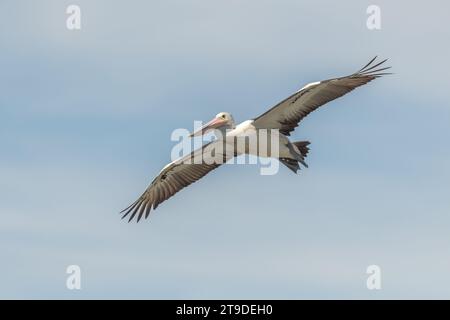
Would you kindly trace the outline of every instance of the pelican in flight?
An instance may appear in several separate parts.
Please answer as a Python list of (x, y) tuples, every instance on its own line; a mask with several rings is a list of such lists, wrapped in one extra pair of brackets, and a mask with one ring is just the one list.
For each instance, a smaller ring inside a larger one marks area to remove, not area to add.
[[(198, 130), (192, 133), (191, 136), (201, 136), (210, 130), (218, 130), (222, 137), (206, 144), (191, 153), (172, 162), (164, 167), (141, 196), (132, 204), (121, 212), (124, 218), (128, 216), (130, 221), (137, 216), (137, 223), (143, 217), (148, 218), (150, 211), (182, 189), (198, 180), (230, 159), (241, 154), (251, 154), (266, 157), (273, 157), (272, 153), (261, 154), (256, 153), (247, 146), (227, 148), (219, 156), (223, 158), (221, 162), (210, 161), (205, 153), (211, 157), (212, 153), (205, 152), (206, 149), (222, 144), (228, 144), (230, 140), (236, 137), (255, 135), (262, 129), (271, 130), (276, 129), (278, 133), (278, 149), (276, 153), (279, 161), (295, 173), (300, 169), (300, 164), (306, 167), (305, 159), (309, 150), (309, 141), (291, 142), (288, 137), (298, 125), (300, 121), (313, 111), (325, 104), (348, 93), (354, 89), (388, 73), (383, 72), (390, 68), (383, 65), (388, 59), (376, 63), (376, 56), (360, 70), (350, 75), (307, 84), (301, 89), (277, 104), (266, 112), (252, 120), (248, 120), (236, 125), (231, 114), (226, 112), (221, 112)], [(204, 155), (201, 161), (186, 161), (194, 159), (200, 155)]]

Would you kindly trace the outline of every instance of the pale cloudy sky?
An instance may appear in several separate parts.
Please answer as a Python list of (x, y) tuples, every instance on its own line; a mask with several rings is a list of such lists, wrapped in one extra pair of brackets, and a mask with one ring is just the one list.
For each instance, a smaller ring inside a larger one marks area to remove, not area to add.
[[(313, 1), (288, 0), (208, 1), (204, 0), (118, 1), (94, 0), (62, 1), (4, 0), (0, 2), (0, 152), (0, 298), (432, 298), (450, 298), (450, 165), (449, 46), (450, 29), (446, 23), (449, 3), (437, 0), (414, 4), (407, 1), (376, 1), (381, 8), (382, 30), (371, 31), (366, 28), (366, 9), (373, 1)], [(294, 140), (311, 140), (310, 167), (296, 176), (284, 167), (276, 176), (260, 176), (258, 166), (224, 166), (160, 206), (147, 222), (134, 225), (121, 221), (118, 212), (136, 198), (170, 157), (172, 129), (192, 126), (193, 120), (206, 120), (220, 111), (230, 111), (238, 122), (254, 117), (307, 83), (354, 72), (376, 54), (389, 59), (395, 75), (378, 80), (310, 115), (294, 135)], [(82, 271), (82, 291), (70, 291), (65, 287), (67, 265), (78, 264)], [(70, 3), (79, 5), (82, 12), (82, 30), (67, 31), (65, 10)], [(373, 263), (382, 269), (382, 291), (366, 290), (366, 268)]]

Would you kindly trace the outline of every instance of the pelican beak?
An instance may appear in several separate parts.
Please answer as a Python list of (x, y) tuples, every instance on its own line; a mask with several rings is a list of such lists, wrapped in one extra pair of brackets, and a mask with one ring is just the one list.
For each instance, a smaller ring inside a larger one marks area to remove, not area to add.
[(226, 120), (219, 118), (213, 118), (213, 119), (204, 125), (200, 128), (189, 135), (189, 137), (199, 136), (203, 135), (208, 132), (207, 131), (215, 129), (220, 127), (226, 124)]

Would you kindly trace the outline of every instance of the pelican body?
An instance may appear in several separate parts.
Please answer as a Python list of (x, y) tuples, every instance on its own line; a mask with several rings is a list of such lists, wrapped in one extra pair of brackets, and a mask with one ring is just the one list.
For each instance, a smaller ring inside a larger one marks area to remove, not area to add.
[[(230, 153), (225, 156), (227, 160), (231, 155), (236, 156), (244, 154), (253, 155), (259, 157), (275, 157), (278, 159), (290, 169), (296, 173), (299, 168), (299, 162), (307, 168), (307, 164), (303, 161), (308, 151), (308, 141), (291, 142), (287, 136), (279, 132), (278, 129), (271, 129), (261, 128), (254, 125), (255, 120), (247, 120), (235, 126), (234, 119), (230, 113), (226, 112), (222, 112), (218, 114), (209, 122), (190, 135), (192, 137), (203, 135), (211, 130), (218, 130), (220, 138), (217, 143), (223, 142), (225, 153)], [(186, 160), (186, 158), (174, 161)]]
[[(386, 74), (385, 70), (391, 68), (381, 66), (386, 60), (375, 63), (376, 56), (361, 69), (351, 75), (308, 84), (258, 117), (236, 125), (232, 115), (227, 112), (220, 112), (210, 121), (190, 135), (192, 137), (201, 136), (214, 129), (217, 134), (218, 138), (185, 156), (173, 161), (164, 167), (143, 194), (136, 201), (123, 211), (123, 218), (129, 216), (129, 222), (136, 216), (138, 221), (143, 217), (147, 218), (151, 210), (157, 208), (160, 203), (166, 200), (185, 187), (200, 179), (208, 173), (234, 157), (245, 154), (261, 157), (267, 157), (276, 158), (288, 168), (295, 173), (300, 169), (300, 164), (306, 167), (305, 159), (309, 151), (309, 141), (290, 141), (289, 136), (303, 118), (324, 104), (344, 95), (352, 90)], [(220, 152), (206, 152), (211, 149), (220, 150)], [(235, 143), (240, 139), (244, 139), (244, 143)], [(268, 148), (260, 148), (261, 144), (265, 144)], [(257, 144), (251, 144), (252, 139)]]

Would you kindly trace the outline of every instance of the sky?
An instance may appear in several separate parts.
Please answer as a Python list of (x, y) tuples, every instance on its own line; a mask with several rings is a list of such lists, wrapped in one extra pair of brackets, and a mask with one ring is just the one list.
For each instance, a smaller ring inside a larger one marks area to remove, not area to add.
[[(404, 1), (351, 1), (249, 0), (154, 0), (150, 1), (62, 0), (1, 0), (0, 5), (0, 298), (9, 299), (450, 299), (450, 130), (449, 81), (450, 29), (447, 23), (448, 2), (433, 0), (421, 3)], [(194, 119), (206, 121), (221, 111), (231, 112), (237, 122), (252, 119), (309, 82), (347, 75), (359, 69), (375, 55), (388, 59), (394, 74), (377, 80), (319, 109), (302, 122), (291, 139), (312, 141), (307, 168), (296, 175), (283, 166), (277, 175), (262, 176), (257, 165), (223, 166), (159, 206), (149, 219), (138, 224), (121, 220), (119, 212), (137, 198), (170, 158), (173, 129), (192, 128)], [(81, 8), (81, 30), (68, 30), (66, 8), (73, 3)], [(381, 11), (381, 30), (367, 29), (367, 6), (377, 4)], [(66, 285), (69, 265), (80, 266), (81, 290), (69, 290)], [(366, 284), (370, 264), (380, 267), (381, 289), (369, 290)]]

